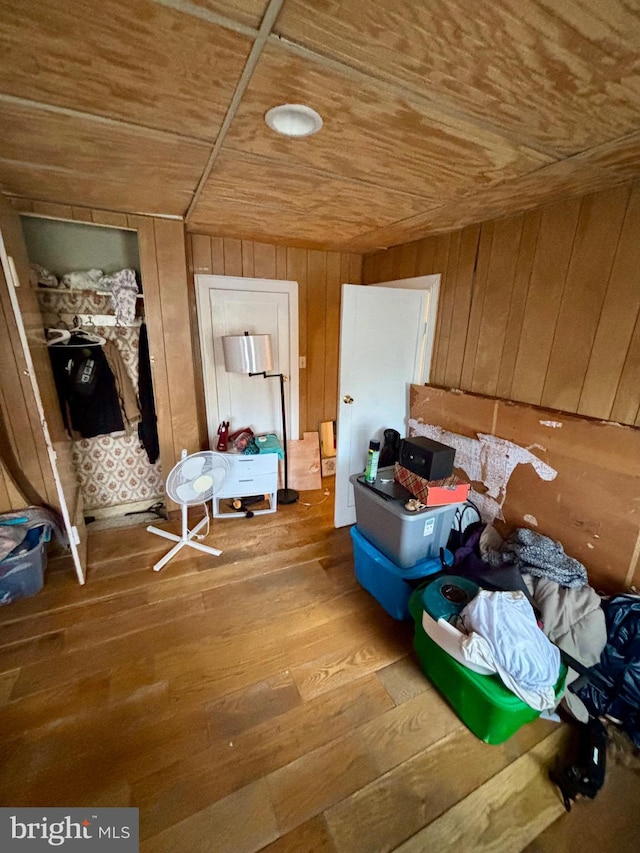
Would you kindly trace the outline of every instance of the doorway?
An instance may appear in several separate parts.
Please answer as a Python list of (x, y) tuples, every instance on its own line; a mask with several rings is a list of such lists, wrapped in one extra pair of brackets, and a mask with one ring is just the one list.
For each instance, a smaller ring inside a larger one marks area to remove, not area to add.
[(439, 288), (441, 275), (437, 274), (387, 282), (367, 286), (343, 285), (340, 336), (340, 362), (334, 524), (338, 527), (356, 523), (354, 490), (349, 477), (364, 470), (370, 439), (382, 440), (384, 429), (393, 428), (405, 437), (409, 408), (409, 384), (428, 383), (435, 331)]
[[(70, 437), (72, 462), (79, 488), (86, 521), (95, 527), (116, 526), (164, 516), (164, 479), (158, 456), (157, 439), (149, 438), (137, 428), (141, 415), (143, 356), (142, 341), (146, 347), (146, 331), (144, 327), (144, 297), (137, 232), (131, 228), (107, 226), (22, 214), (20, 218), (31, 271), (32, 285), (38, 301), (43, 328), (61, 332), (79, 330), (101, 342), (98, 355), (106, 357), (107, 368), (101, 360), (100, 369), (110, 370), (116, 382), (118, 413), (114, 412), (113, 423), (85, 430), (71, 429), (68, 405), (56, 366), (65, 353), (62, 346), (54, 352), (50, 348), (61, 413)], [(131, 288), (126, 311), (117, 297), (124, 281)], [(90, 405), (100, 410), (110, 404), (102, 392)]]
[(249, 427), (256, 433), (275, 433), (281, 438), (281, 408), (279, 390), (276, 382), (262, 382), (247, 375), (226, 372), (221, 338), (225, 335), (240, 335), (247, 331), (252, 335), (271, 334), (274, 360), (273, 372), (285, 374), (285, 401), (288, 434), (291, 439), (299, 439), (298, 321), (298, 282), (212, 275), (195, 275), (195, 281), (209, 448), (216, 450), (218, 425), (223, 421), (230, 421), (230, 433)]

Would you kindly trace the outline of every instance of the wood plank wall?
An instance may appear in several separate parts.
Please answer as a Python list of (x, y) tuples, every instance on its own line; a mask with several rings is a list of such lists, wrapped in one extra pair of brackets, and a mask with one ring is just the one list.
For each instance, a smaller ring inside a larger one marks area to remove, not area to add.
[(491, 221), (365, 255), (363, 277), (366, 284), (422, 274), (443, 273), (431, 381), (435, 384), (638, 426), (640, 422), (640, 182), (636, 182), (546, 206), (512, 217)]
[(201, 449), (197, 414), (194, 357), (190, 348), (191, 334), (184, 225), (182, 221), (118, 213), (13, 198), (12, 206), (20, 212), (31, 213), (51, 218), (133, 229), (137, 230), (145, 300), (145, 315), (148, 329), (158, 423), (161, 463), (167, 473), (180, 457), (182, 447), (191, 452)]
[[(211, 274), (297, 281), (299, 286), (299, 355), (306, 358), (306, 367), (299, 372), (300, 437), (306, 431), (317, 431), (322, 420), (334, 420), (337, 416), (339, 326), (340, 322), (341, 288), (342, 283), (361, 284), (362, 257), (355, 254), (303, 249), (279, 245), (191, 233), (189, 239), (190, 266), (192, 274)], [(199, 410), (201, 435), (207, 437), (202, 378), (200, 374)], [(197, 335), (197, 322), (194, 291), (192, 294), (192, 326)]]

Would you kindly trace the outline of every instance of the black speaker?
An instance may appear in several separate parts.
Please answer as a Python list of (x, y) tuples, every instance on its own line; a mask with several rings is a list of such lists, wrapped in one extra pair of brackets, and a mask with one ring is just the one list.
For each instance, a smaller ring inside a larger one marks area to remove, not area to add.
[(402, 440), (400, 445), (399, 464), (415, 474), (427, 480), (440, 480), (452, 476), (456, 449), (425, 437), (416, 436), (412, 438)]

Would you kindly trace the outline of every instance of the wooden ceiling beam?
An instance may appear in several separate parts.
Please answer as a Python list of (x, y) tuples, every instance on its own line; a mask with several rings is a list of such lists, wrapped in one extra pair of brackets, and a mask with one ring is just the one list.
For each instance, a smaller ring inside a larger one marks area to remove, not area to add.
[(10, 95), (0, 92), (0, 104), (6, 104), (37, 111), (90, 121), (96, 124), (111, 128), (128, 130), (142, 134), (146, 137), (167, 141), (172, 140), (178, 142), (197, 143), (201, 144), (208, 141), (201, 138), (132, 122), (121, 119), (111, 118), (94, 113), (60, 106), (20, 97)]
[(208, 161), (196, 188), (190, 204), (185, 214), (185, 220), (188, 224), (221, 149), (239, 105), (246, 90), (283, 4), (284, 0), (270, 0), (257, 35), (216, 138)]

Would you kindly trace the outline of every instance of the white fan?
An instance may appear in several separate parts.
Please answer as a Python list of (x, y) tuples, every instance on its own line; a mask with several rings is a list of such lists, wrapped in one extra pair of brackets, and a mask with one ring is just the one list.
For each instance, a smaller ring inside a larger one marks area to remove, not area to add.
[[(160, 571), (183, 547), (187, 546), (218, 557), (222, 552), (217, 549), (192, 541), (197, 535), (204, 525), (209, 523), (209, 514), (206, 504), (221, 488), (230, 470), (230, 465), (225, 457), (208, 450), (187, 456), (187, 451), (183, 449), (181, 459), (169, 473), (165, 486), (167, 494), (172, 500), (181, 505), (182, 519), (182, 528), (180, 536), (152, 526), (147, 526), (147, 531), (178, 543), (170, 551), (153, 566), (154, 571)], [(206, 516), (190, 531), (187, 518), (188, 506), (205, 504)]]

